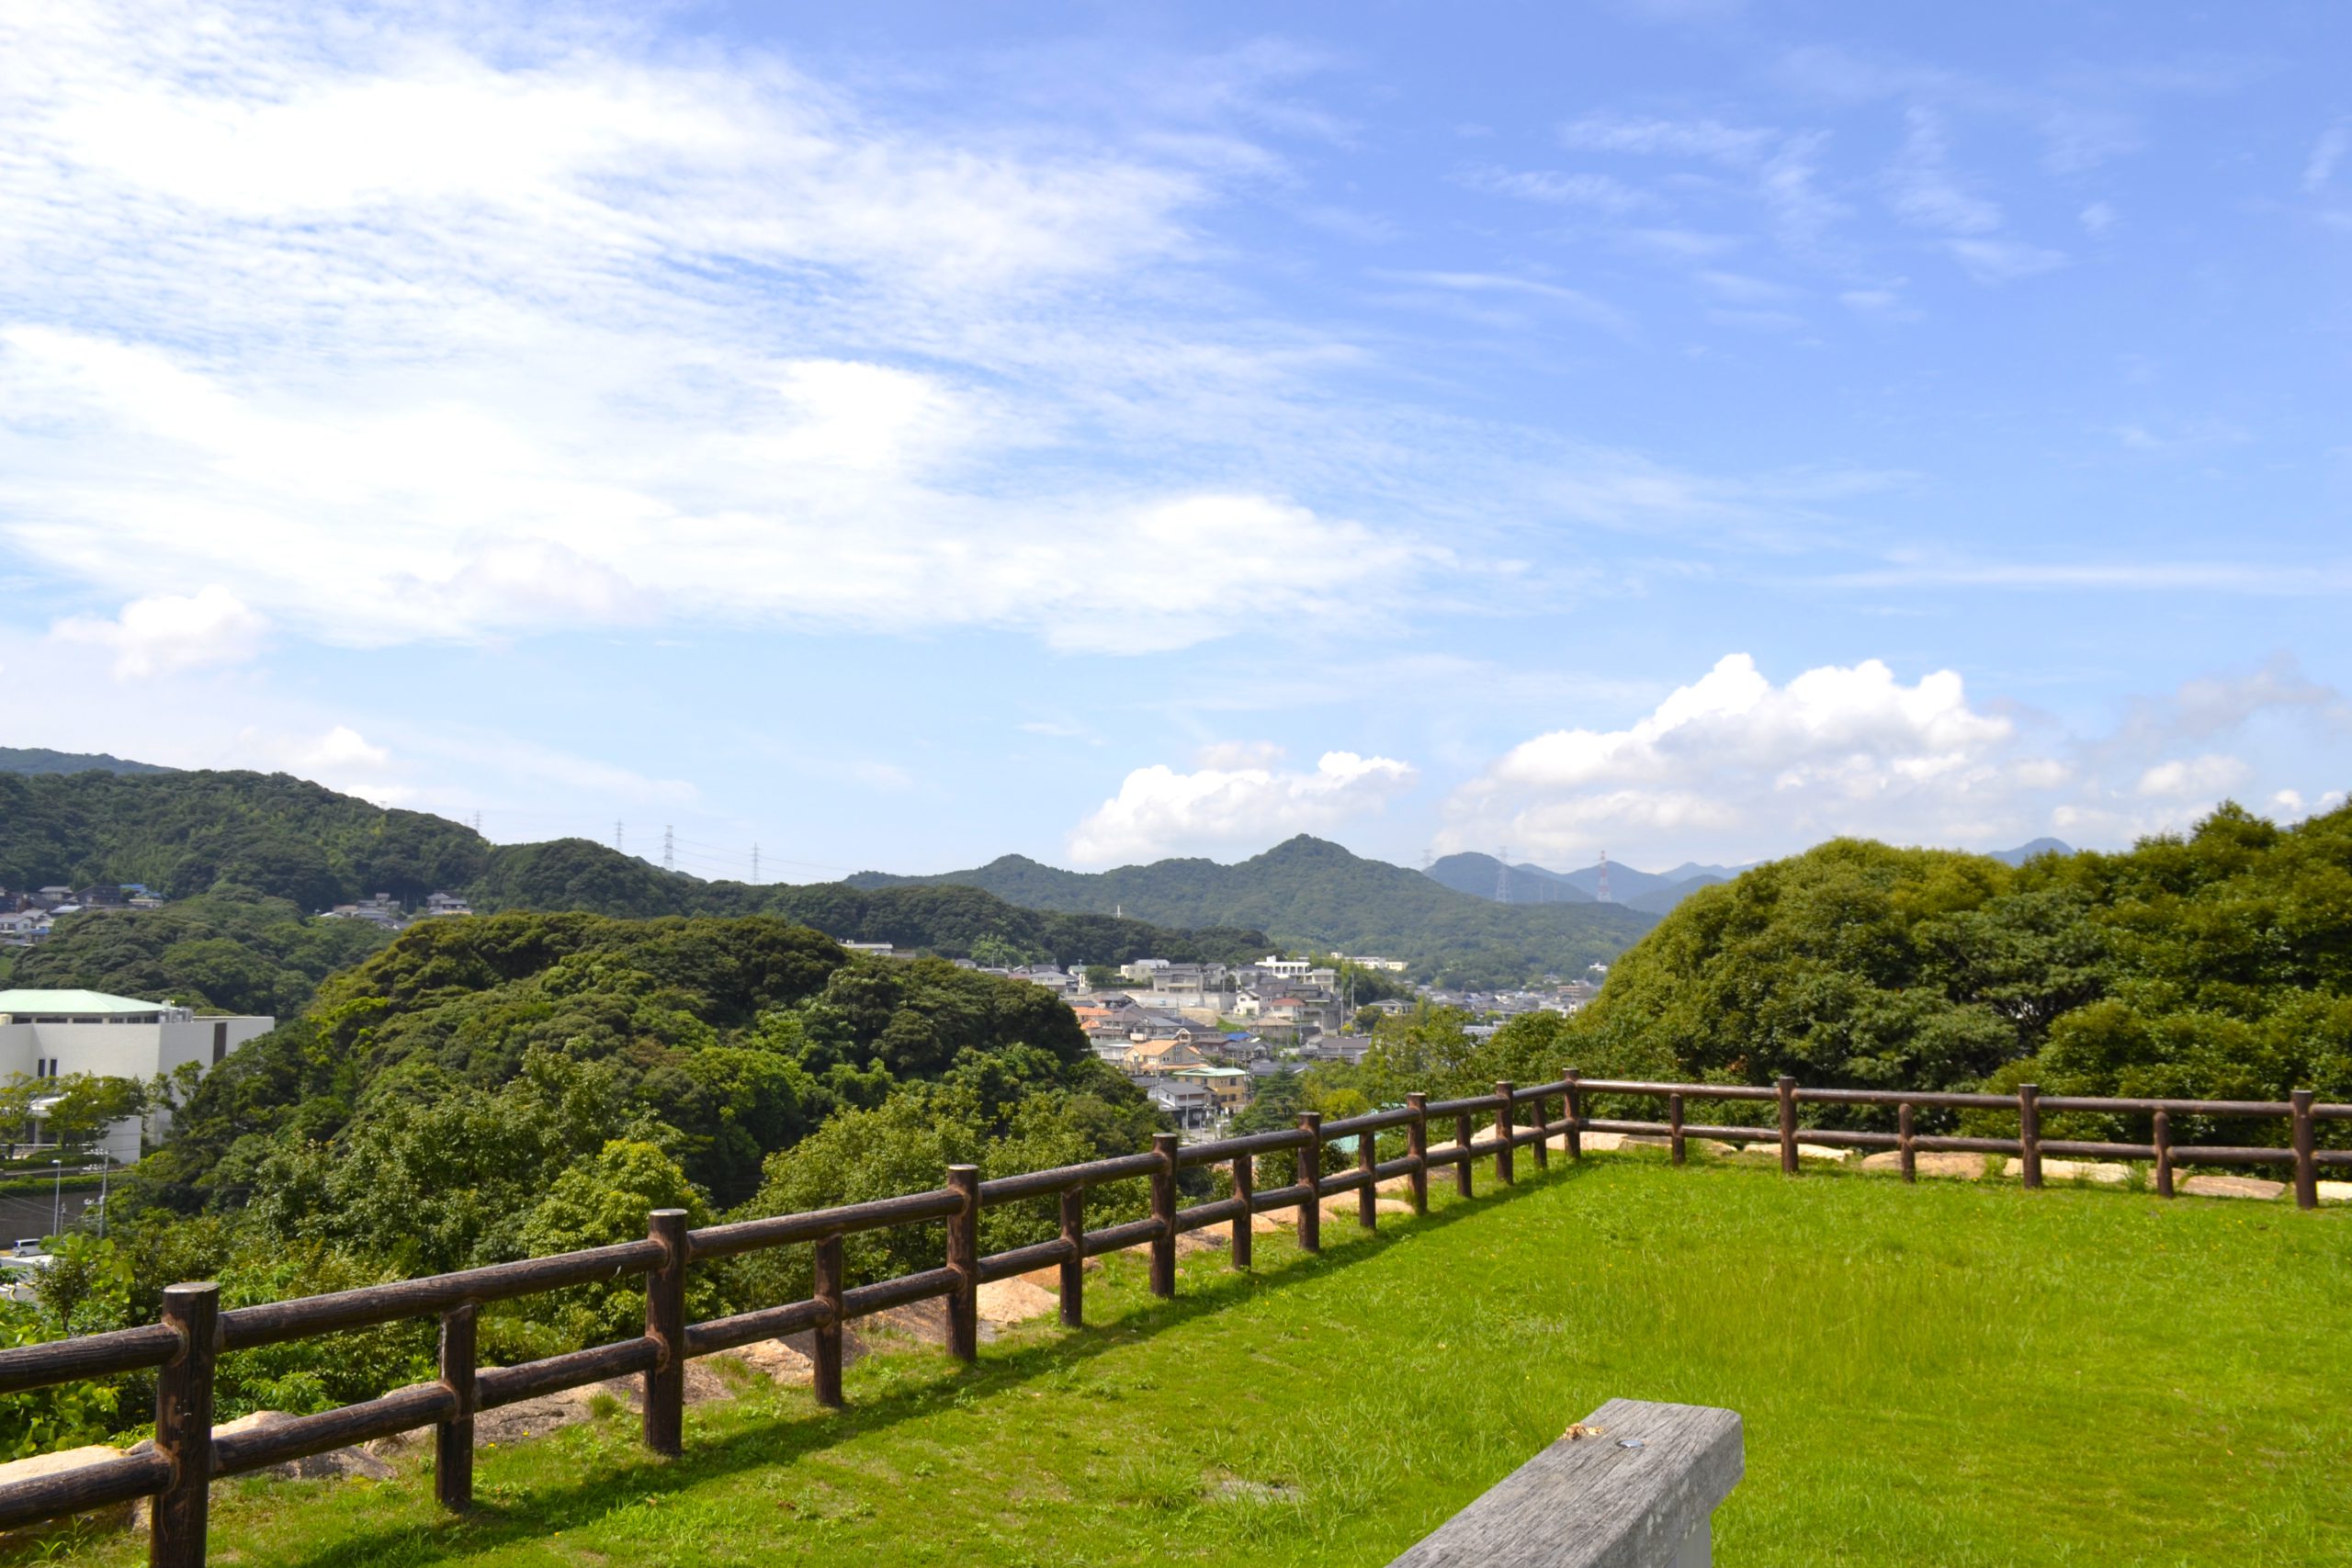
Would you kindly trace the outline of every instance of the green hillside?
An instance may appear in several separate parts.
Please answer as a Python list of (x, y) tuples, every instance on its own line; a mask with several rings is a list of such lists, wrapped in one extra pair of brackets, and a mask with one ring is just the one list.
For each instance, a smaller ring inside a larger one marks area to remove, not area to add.
[(286, 1017), (301, 1010), (324, 976), (379, 952), (392, 938), (368, 921), (310, 919), (294, 903), (225, 886), (221, 889), (153, 910), (94, 913), (67, 918), (45, 942), (14, 954), (12, 985), (43, 988), (84, 988), (116, 995), (175, 1000), (202, 1010)]
[[(0, 887), (140, 882), (177, 901), (212, 894), (205, 908), (111, 914), (65, 923), (42, 949), (17, 961), (17, 983), (92, 985), (137, 976), (137, 995), (164, 990), (218, 1003), (231, 988), (248, 999), (271, 988), (250, 974), (232, 985), (184, 944), (204, 941), (262, 942), (255, 961), (315, 980), (325, 968), (288, 959), (278, 948), (328, 949), (353, 958), (381, 941), (354, 950), (349, 931), (255, 937), (262, 926), (308, 928), (302, 914), (380, 891), (413, 906), (435, 890), (465, 893), (480, 909), (570, 910), (619, 917), (775, 914), (811, 925), (840, 940), (881, 941), (953, 957), (1116, 964), (1145, 956), (1234, 961), (1261, 955), (1269, 939), (1258, 929), (1170, 930), (1141, 920), (1021, 908), (971, 888), (860, 889), (839, 885), (796, 886), (700, 881), (580, 839), (496, 847), (463, 825), (424, 813), (386, 809), (280, 773), (183, 772), (126, 777), (100, 773), (28, 777), (0, 773)], [(307, 991), (286, 981), (274, 993), (298, 1006)], [(228, 906), (260, 899), (270, 906), (259, 913), (232, 914)]]
[(181, 772), (133, 774), (85, 772), (37, 777), (0, 773), (0, 886), (23, 887), (50, 884), (142, 883), (167, 897), (190, 897), (223, 882), (251, 887), (314, 911), (367, 893), (388, 892), (408, 902), (435, 890), (465, 886), (481, 875), (489, 856), (487, 841), (459, 824), (416, 811), (389, 810), (288, 775), (237, 772)]
[(1656, 922), (1644, 912), (1592, 903), (1504, 906), (1444, 886), (1419, 872), (1357, 856), (1337, 844), (1302, 835), (1232, 866), (1203, 859), (1174, 859), (1094, 874), (1071, 873), (1014, 855), (972, 870), (914, 877), (867, 872), (849, 879), (852, 886), (878, 888), (945, 884), (976, 886), (1018, 905), (1107, 913), (1116, 908), (1148, 919), (1183, 926), (1247, 925), (1300, 945), (1408, 958), (1424, 976), (1456, 984), (1513, 983), (1542, 971), (1571, 974), (1612, 958)]
[(43, 748), (0, 747), (0, 772), (31, 775), (67, 774), (94, 770), (119, 774), (144, 774), (172, 772), (158, 765), (122, 759), (106, 753), (89, 754), (62, 752)]
[[(1815, 1087), (2007, 1088), (2032, 1079), (2047, 1093), (2276, 1100), (2298, 1086), (2352, 1100), (2352, 807), (2282, 828), (2226, 805), (2185, 837), (2157, 836), (2122, 853), (2039, 854), (2013, 865), (1993, 857), (1839, 840), (1694, 892), (1614, 966), (1599, 999), (1569, 1026), (1567, 1048), (1587, 1072), (1766, 1083), (1786, 1072)], [(2243, 1142), (2277, 1144), (2283, 1122), (2245, 1127)], [(2105, 1135), (2117, 1129), (2087, 1126), (2054, 1136)]]

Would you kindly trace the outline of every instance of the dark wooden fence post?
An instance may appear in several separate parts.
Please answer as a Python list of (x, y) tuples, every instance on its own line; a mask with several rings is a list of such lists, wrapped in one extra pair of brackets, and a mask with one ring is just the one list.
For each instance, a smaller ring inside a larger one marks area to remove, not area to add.
[(1915, 1144), (1915, 1111), (1911, 1102), (1905, 1101), (1898, 1106), (1898, 1145), (1902, 1179), (1906, 1182), (1917, 1182), (1917, 1153)]
[(1510, 1156), (1510, 1079), (1496, 1079), (1494, 1089), (1494, 1178), (1507, 1187), (1518, 1174)]
[(155, 1444), (171, 1464), (171, 1478), (153, 1504), (150, 1568), (200, 1568), (206, 1561), (219, 1288), (213, 1281), (174, 1284), (164, 1289), (161, 1321), (179, 1333), (183, 1348), (158, 1373), (155, 1400)]
[(977, 1360), (979, 1204), (978, 1166), (966, 1164), (947, 1168), (947, 1188), (961, 1200), (961, 1207), (947, 1217), (947, 1266), (956, 1278), (947, 1298), (949, 1351), (955, 1358), (968, 1363)]
[(683, 1209), (659, 1209), (649, 1213), (648, 1236), (665, 1249), (665, 1262), (646, 1278), (645, 1335), (659, 1347), (659, 1359), (643, 1376), (642, 1437), (646, 1445), (657, 1453), (674, 1456), (682, 1452), (685, 1345), (684, 1341), (688, 1213)]
[(1681, 1093), (1674, 1092), (1667, 1096), (1669, 1124), (1670, 1161), (1675, 1167), (1686, 1164), (1686, 1142), (1684, 1129), (1684, 1100)]
[(1243, 1210), (1232, 1223), (1230, 1236), (1230, 1259), (1232, 1267), (1242, 1271), (1250, 1269), (1253, 1261), (1254, 1180), (1254, 1158), (1247, 1154), (1235, 1158), (1232, 1164), (1232, 1184), (1234, 1196), (1243, 1201)]
[(1454, 1165), (1457, 1195), (1466, 1199), (1474, 1195), (1472, 1163), (1467, 1155), (1473, 1137), (1472, 1115), (1467, 1111), (1460, 1111), (1455, 1115), (1456, 1145), (1462, 1156)]
[(1413, 1118), (1407, 1123), (1408, 1155), (1416, 1162), (1409, 1174), (1410, 1200), (1416, 1215), (1424, 1215), (1428, 1213), (1427, 1138), (1427, 1094), (1421, 1091), (1410, 1091), (1406, 1098)]
[(2038, 1084), (2026, 1083), (2018, 1085), (2018, 1095), (2019, 1114), (2021, 1173), (2024, 1188), (2038, 1190), (2042, 1185), (2042, 1174)]
[(1152, 1216), (1160, 1225), (1150, 1246), (1150, 1292), (1163, 1300), (1174, 1297), (1176, 1287), (1176, 1160), (1181, 1139), (1177, 1133), (1154, 1134), (1153, 1151), (1160, 1162), (1150, 1177), (1150, 1198)]
[(1532, 1101), (1533, 1125), (1541, 1135), (1531, 1145), (1538, 1169), (1548, 1169), (1548, 1148), (1551, 1124), (1545, 1120), (1546, 1099), (1540, 1095)]
[(473, 1419), (476, 1407), (477, 1330), (478, 1304), (468, 1301), (441, 1314), (438, 1352), (439, 1382), (451, 1392), (455, 1407), (451, 1417), (435, 1425), (435, 1487), (438, 1503), (448, 1511), (463, 1513), (471, 1507), (474, 1450)]
[(1357, 1134), (1357, 1168), (1364, 1176), (1364, 1183), (1358, 1190), (1358, 1216), (1360, 1226), (1366, 1231), (1375, 1230), (1377, 1223), (1377, 1196), (1373, 1174), (1376, 1165), (1376, 1136), (1367, 1129)]
[(1572, 1162), (1581, 1160), (1581, 1138), (1582, 1103), (1578, 1082), (1580, 1074), (1571, 1068), (1565, 1075), (1566, 1085), (1565, 1111), (1568, 1126), (1566, 1135), (1567, 1155)]
[(2298, 1208), (2305, 1210), (2316, 1209), (2318, 1205), (2314, 1121), (2312, 1113), (2313, 1091), (2307, 1089), (2291, 1090), (2292, 1118), (2292, 1142), (2295, 1159), (2294, 1185)]
[(1792, 1076), (1781, 1075), (1776, 1080), (1778, 1098), (1780, 1158), (1782, 1173), (1789, 1175), (1798, 1174), (1800, 1167), (1797, 1145), (1796, 1080)]
[(2174, 1176), (2171, 1155), (2172, 1145), (2169, 1113), (2160, 1108), (2153, 1116), (2153, 1142), (2155, 1154), (2155, 1190), (2159, 1197), (2169, 1199), (2175, 1196)]
[(842, 1375), (844, 1327), (843, 1317), (843, 1263), (842, 1237), (837, 1234), (818, 1238), (813, 1248), (812, 1297), (831, 1309), (828, 1317), (813, 1332), (812, 1388), (817, 1404), (836, 1409), (843, 1405)]
[(1064, 1189), (1059, 1195), (1059, 1235), (1069, 1249), (1059, 1264), (1060, 1322), (1064, 1327), (1076, 1328), (1083, 1326), (1084, 1258), (1083, 1253), (1086, 1190), (1081, 1184)]
[(1298, 1113), (1298, 1125), (1309, 1137), (1296, 1151), (1296, 1180), (1307, 1190), (1299, 1206), (1297, 1219), (1298, 1244), (1303, 1252), (1319, 1253), (1319, 1181), (1322, 1146), (1319, 1112), (1303, 1111)]

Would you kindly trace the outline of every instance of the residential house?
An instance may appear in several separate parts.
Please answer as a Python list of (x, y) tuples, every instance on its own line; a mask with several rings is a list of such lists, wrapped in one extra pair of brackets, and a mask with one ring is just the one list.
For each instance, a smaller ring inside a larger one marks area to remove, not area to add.
[(1139, 1085), (1155, 1106), (1170, 1116), (1181, 1130), (1194, 1131), (1208, 1128), (1216, 1113), (1215, 1095), (1205, 1084), (1171, 1077), (1152, 1077), (1141, 1080)]
[(435, 892), (428, 896), (424, 912), (429, 917), (444, 917), (469, 916), (473, 913), (468, 901), (459, 896), (445, 892)]
[(1161, 1074), (1177, 1067), (1207, 1066), (1207, 1060), (1187, 1039), (1150, 1040), (1133, 1043), (1123, 1065), (1131, 1075)]
[(1250, 1097), (1251, 1075), (1246, 1068), (1222, 1066), (1176, 1066), (1166, 1073), (1169, 1077), (1204, 1084), (1210, 1090), (1219, 1115), (1229, 1115), (1246, 1107)]

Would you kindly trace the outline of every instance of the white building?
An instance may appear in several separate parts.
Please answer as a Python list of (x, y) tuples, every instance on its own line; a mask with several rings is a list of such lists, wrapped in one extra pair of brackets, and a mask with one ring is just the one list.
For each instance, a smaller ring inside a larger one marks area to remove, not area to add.
[[(192, 1062), (208, 1070), (239, 1046), (276, 1027), (274, 1017), (198, 1017), (191, 1009), (80, 990), (0, 990), (0, 1082), (13, 1077), (52, 1079), (85, 1074), (145, 1081)], [(107, 1139), (109, 1151), (119, 1153), (119, 1129)], [(136, 1137), (130, 1143), (130, 1157), (136, 1157)]]

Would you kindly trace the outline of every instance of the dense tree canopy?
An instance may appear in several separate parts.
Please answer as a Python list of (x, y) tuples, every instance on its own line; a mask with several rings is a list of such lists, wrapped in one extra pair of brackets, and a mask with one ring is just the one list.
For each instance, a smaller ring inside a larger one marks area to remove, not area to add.
[(2297, 1086), (2352, 1100), (2352, 807), (2283, 828), (2225, 806), (2187, 835), (2151, 838), (2127, 852), (2045, 855), (2013, 868), (1984, 857), (1838, 840), (1692, 895), (1614, 966), (1600, 996), (1560, 1039), (1586, 1072), (1762, 1083), (1783, 1072), (1821, 1087), (2007, 1088), (2030, 1079), (2054, 1094), (2277, 1099)]
[(228, 1012), (288, 1017), (306, 1007), (319, 980), (384, 948), (390, 935), (368, 921), (307, 919), (298, 905), (223, 883), (207, 894), (151, 910), (119, 910), (68, 917), (46, 942), (17, 955), (10, 984), (28, 987), (84, 988)]

